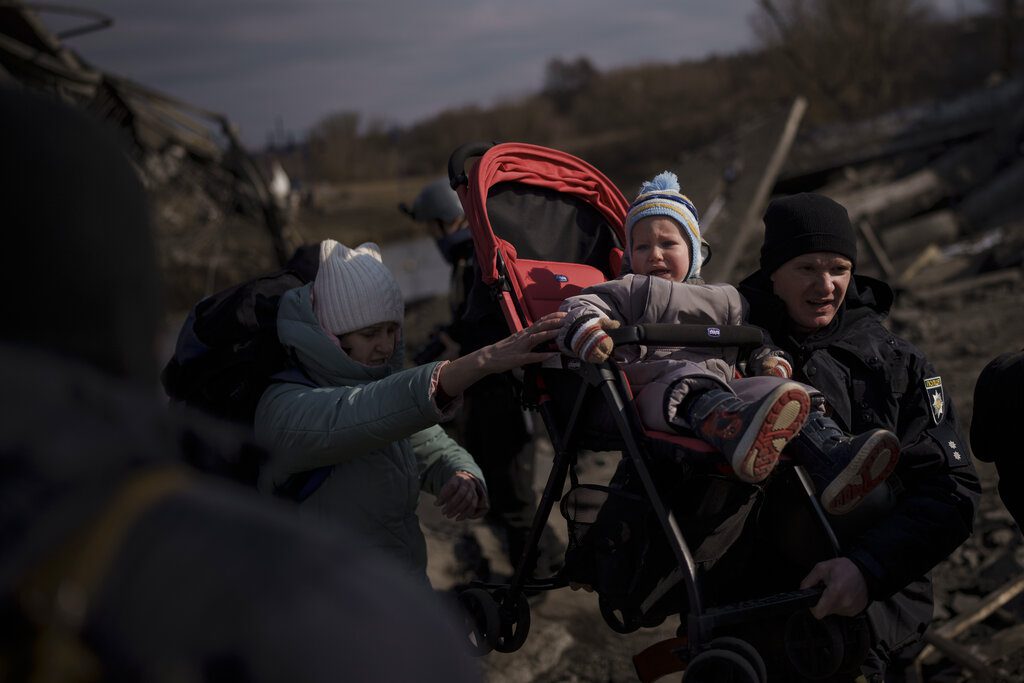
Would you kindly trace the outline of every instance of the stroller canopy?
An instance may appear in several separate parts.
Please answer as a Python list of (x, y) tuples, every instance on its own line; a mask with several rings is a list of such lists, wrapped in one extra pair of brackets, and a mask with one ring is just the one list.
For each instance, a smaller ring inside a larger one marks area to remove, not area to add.
[(576, 157), (558, 150), (522, 143), (503, 143), (490, 148), (472, 168), (467, 183), (457, 188), (472, 230), (477, 258), (483, 283), (494, 284), (499, 276), (497, 261), (499, 251), (507, 261), (518, 258), (587, 264), (596, 267), (609, 279), (618, 276), (617, 266), (625, 239), (623, 225), (628, 203), (616, 186), (596, 168)]

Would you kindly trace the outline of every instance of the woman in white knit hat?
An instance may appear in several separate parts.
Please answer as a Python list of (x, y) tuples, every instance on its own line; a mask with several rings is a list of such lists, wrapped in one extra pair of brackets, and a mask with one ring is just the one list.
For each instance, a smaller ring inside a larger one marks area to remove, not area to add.
[(396, 557), (418, 573), (426, 573), (426, 547), (416, 513), (420, 488), (434, 494), (445, 515), (458, 520), (483, 516), (487, 509), (487, 493), (481, 472), (472, 458), (437, 423), (451, 417), (463, 391), (482, 377), (546, 359), (556, 352), (533, 352), (532, 348), (555, 337), (562, 314), (547, 315), (528, 329), (454, 361), (443, 361), (403, 370), (401, 329), (404, 313), (403, 297), (390, 271), (382, 263), (378, 247), (370, 242), (353, 249), (328, 239), (320, 245), (320, 269), (314, 283), (289, 291), (282, 298), (278, 316), (278, 335), (298, 370), (305, 374), (304, 382), (283, 382), (272, 385), (261, 398), (255, 417), (256, 435), (275, 452), (261, 477), (261, 488), (273, 489), (295, 474), (329, 466), (328, 478), (300, 504), (300, 512), (321, 519), (341, 522), (361, 533), (370, 545)]

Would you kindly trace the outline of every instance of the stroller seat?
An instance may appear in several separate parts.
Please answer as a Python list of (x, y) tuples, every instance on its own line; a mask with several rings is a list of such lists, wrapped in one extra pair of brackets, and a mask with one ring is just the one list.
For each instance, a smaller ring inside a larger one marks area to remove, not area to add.
[[(524, 327), (546, 314), (556, 311), (566, 298), (580, 294), (587, 287), (606, 281), (607, 277), (596, 267), (585, 264), (512, 258), (509, 262), (509, 284), (517, 301), (521, 302), (527, 315), (521, 322)], [(643, 436), (698, 454), (712, 454), (716, 452), (713, 447), (701, 440), (675, 433), (664, 432), (643, 428)], [(622, 249), (614, 248), (610, 257), (610, 266), (617, 267), (621, 266)]]
[(527, 316), (522, 322), (528, 325), (534, 320), (557, 310), (566, 298), (580, 294), (586, 287), (606, 281), (607, 276), (595, 267), (585, 264), (512, 258), (510, 262), (510, 270), (513, 276), (509, 280), (514, 296), (523, 303)]

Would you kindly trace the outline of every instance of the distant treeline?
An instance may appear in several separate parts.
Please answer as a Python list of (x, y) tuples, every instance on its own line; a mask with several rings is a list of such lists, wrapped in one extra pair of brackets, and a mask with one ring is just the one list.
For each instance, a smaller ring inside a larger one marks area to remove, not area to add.
[(315, 126), (304, 143), (289, 149), (270, 150), (296, 178), (338, 182), (439, 173), (453, 149), (466, 141), (488, 140), (529, 142), (563, 149), (584, 157), (615, 178), (637, 159), (665, 159), (667, 146), (680, 152), (726, 135), (744, 121), (805, 95), (810, 104), (804, 125), (859, 119), (918, 102), (945, 98), (979, 86), (996, 74), (1012, 72), (1021, 59), (1013, 36), (1020, 34), (1021, 21), (1016, 0), (990, 0), (991, 12), (955, 21), (942, 20), (924, 0), (760, 0), (750, 19), (756, 47), (746, 52), (670, 64), (651, 64), (601, 72), (584, 56), (571, 60), (553, 59), (547, 66), (542, 87), (537, 94), (488, 108), (473, 106), (453, 109), (405, 128), (363, 121), (358, 113), (344, 112), (329, 116)]

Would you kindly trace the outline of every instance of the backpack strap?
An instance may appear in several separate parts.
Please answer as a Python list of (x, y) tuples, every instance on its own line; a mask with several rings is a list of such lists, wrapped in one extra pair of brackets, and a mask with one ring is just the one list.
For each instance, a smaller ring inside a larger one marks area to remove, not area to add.
[(313, 388), (319, 387), (318, 385), (300, 366), (292, 365), (287, 368), (270, 376), (270, 384), (287, 383), (298, 384)]
[[(334, 468), (333, 464), (290, 475), (283, 483), (274, 489), (273, 494), (278, 497), (298, 503), (302, 502), (312, 495), (327, 480)], [(271, 384), (282, 383), (298, 384), (314, 388), (319, 385), (300, 367), (294, 365), (271, 376)]]
[(32, 656), (32, 681), (90, 681), (103, 679), (100, 665), (94, 653), (80, 638), (92, 603), (126, 538), (144, 514), (169, 497), (185, 489), (192, 479), (182, 468), (162, 466), (148, 469), (132, 475), (114, 492), (112, 498), (84, 528), (23, 578), (17, 592), (17, 598), (23, 612), (37, 630)]
[(330, 465), (311, 470), (292, 474), (279, 486), (273, 491), (274, 495), (297, 503), (301, 503), (313, 494), (326, 480), (333, 471), (334, 466)]

